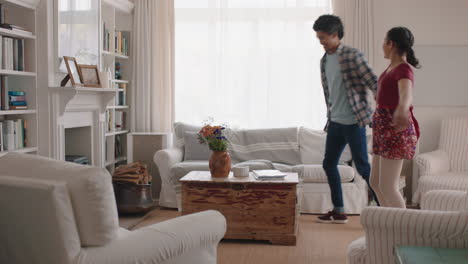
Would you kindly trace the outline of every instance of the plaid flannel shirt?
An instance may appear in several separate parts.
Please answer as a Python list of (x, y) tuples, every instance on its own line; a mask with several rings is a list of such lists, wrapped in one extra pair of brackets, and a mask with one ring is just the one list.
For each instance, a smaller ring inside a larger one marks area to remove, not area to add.
[[(377, 88), (377, 77), (373, 72), (363, 54), (357, 49), (342, 44), (341, 43), (337, 49), (338, 59), (341, 67), (341, 71), (345, 88), (347, 92), (347, 97), (359, 125), (364, 127), (371, 124), (372, 118), (373, 110), (367, 99), (367, 90), (369, 89), (375, 95)], [(321, 76), (327, 108), (327, 113), (328, 121), (325, 130), (327, 129), (330, 118), (330, 109), (328, 84), (325, 72), (326, 54), (321, 58)]]

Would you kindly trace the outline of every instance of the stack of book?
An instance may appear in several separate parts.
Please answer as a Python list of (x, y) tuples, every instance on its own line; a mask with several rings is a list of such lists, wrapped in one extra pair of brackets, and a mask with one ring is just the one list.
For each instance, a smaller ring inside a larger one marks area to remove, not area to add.
[(10, 90), (8, 82), (9, 81), (8, 76), (0, 76), (0, 109), (3, 110), (24, 110), (28, 109), (27, 103), (26, 100), (26, 93), (23, 91), (14, 91)]
[(24, 110), (28, 109), (27, 103), (25, 97), (25, 92), (23, 91), (8, 91), (9, 99), (9, 106), (10, 110)]
[(1, 67), (7, 70), (24, 71), (24, 64), (25, 66), (24, 57), (24, 47), (25, 49), (24, 39), (18, 39), (4, 36), (0, 36), (0, 55)]
[(65, 155), (65, 160), (69, 162), (78, 163), (76, 164), (90, 165), (89, 160), (86, 156), (80, 155)]
[(286, 176), (286, 174), (277, 170), (253, 170), (253, 174), (256, 180), (281, 180), (285, 178)]
[(26, 122), (22, 119), (18, 119), (16, 120), (6, 120), (0, 121), (0, 152), (5, 151), (9, 151), (24, 148), (26, 144), (25, 143), (26, 138), (25, 135)]

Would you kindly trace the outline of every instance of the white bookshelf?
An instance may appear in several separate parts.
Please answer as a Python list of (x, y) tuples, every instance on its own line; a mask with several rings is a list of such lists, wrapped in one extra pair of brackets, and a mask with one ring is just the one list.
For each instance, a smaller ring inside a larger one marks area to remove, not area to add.
[[(105, 167), (111, 172), (121, 163), (127, 163), (127, 135), (130, 131), (129, 129), (130, 125), (129, 112), (130, 107), (132, 71), (132, 55), (130, 52), (126, 54), (122, 54), (115, 49), (115, 40), (116, 32), (123, 32), (122, 34), (128, 41), (131, 49), (131, 35), (133, 19), (133, 3), (126, 0), (112, 1), (106, 0), (102, 0), (101, 4), (101, 39), (100, 43), (101, 51), (101, 71), (106, 71), (110, 69), (112, 78), (109, 82), (110, 87), (116, 89), (114, 98), (107, 106), (106, 114), (107, 130), (104, 136), (105, 138)], [(120, 114), (125, 115), (124, 123), (124, 127), (116, 128), (116, 115)], [(121, 76), (117, 80), (115, 63), (120, 63), (120, 70)], [(109, 41), (105, 40), (105, 27), (110, 34)], [(125, 101), (119, 100), (125, 92)], [(108, 43), (109, 49), (103, 44)], [(116, 150), (118, 144), (120, 151)], [(109, 123), (109, 115), (111, 117)]]
[(37, 106), (37, 59), (36, 26), (37, 16), (36, 7), (39, 1), (37, 0), (2, 0), (0, 3), (5, 7), (6, 17), (5, 23), (20, 26), (31, 32), (31, 34), (12, 30), (4, 28), (0, 28), (0, 34), (2, 37), (10, 37), (16, 39), (24, 39), (24, 71), (8, 70), (4, 69), (2, 63), (0, 63), (0, 76), (5, 76), (8, 80), (8, 87), (10, 91), (21, 91), (25, 92), (28, 110), (0, 110), (0, 121), (24, 119), (25, 125), (25, 142), (24, 147), (10, 150), (5, 150), (1, 153), (13, 152), (28, 153), (38, 153), (38, 129)]

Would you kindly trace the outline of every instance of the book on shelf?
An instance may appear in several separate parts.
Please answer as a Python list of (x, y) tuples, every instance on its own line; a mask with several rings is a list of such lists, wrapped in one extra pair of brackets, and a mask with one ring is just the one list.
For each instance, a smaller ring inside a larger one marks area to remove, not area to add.
[(117, 131), (124, 130), (125, 128), (125, 121), (126, 113), (122, 111), (115, 111), (115, 130)]
[(127, 87), (126, 83), (117, 83), (115, 87), (115, 88), (120, 89), (122, 89), (122, 91), (118, 91), (117, 95), (115, 98), (115, 105), (120, 106), (124, 106), (126, 105)]
[(109, 39), (110, 41), (110, 32), (108, 28), (107, 29), (106, 24), (104, 21), (103, 28), (104, 28), (103, 33), (103, 50), (109, 52), (110, 50)]
[(255, 178), (255, 179), (264, 180), (270, 180), (283, 179), (287, 176), (286, 175), (285, 173), (278, 170), (253, 170), (253, 174)]
[(10, 151), (23, 148), (26, 146), (26, 135), (25, 131), (27, 127), (26, 125), (26, 121), (22, 119), (18, 119), (16, 120), (4, 120), (0, 121), (0, 151)]
[(0, 53), (1, 67), (6, 70), (25, 71), (25, 65), (24, 58), (25, 60), (24, 52), (25, 43), (24, 45), (24, 39), (20, 39), (9, 37), (4, 36), (0, 36)]
[(115, 34), (115, 52), (119, 55), (128, 56), (129, 54), (129, 47), (128, 32), (116, 31)]
[(112, 131), (113, 123), (113, 118), (112, 111), (110, 110), (106, 110), (106, 112), (107, 132), (111, 132)]
[(9, 93), (8, 76), (0, 76), (0, 88), (1, 104), (1, 110), (10, 110), (9, 103)]

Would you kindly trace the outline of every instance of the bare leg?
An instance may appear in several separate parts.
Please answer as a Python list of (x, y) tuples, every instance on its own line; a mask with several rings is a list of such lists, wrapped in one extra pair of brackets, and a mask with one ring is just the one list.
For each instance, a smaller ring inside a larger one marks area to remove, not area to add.
[(399, 181), (402, 168), (403, 164), (403, 160), (396, 160), (388, 159), (381, 157), (380, 160), (380, 169), (379, 186), (379, 190), (383, 196), (385, 200), (385, 205), (383, 206), (389, 207), (402, 208), (406, 208), (405, 202), (399, 190)]
[(371, 171), (370, 184), (376, 195), (379, 202), (381, 206), (387, 206), (386, 203), (385, 198), (381, 191), (380, 183), (381, 165), (380, 167), (381, 156), (379, 155), (373, 155), (372, 158), (372, 166)]

